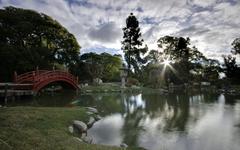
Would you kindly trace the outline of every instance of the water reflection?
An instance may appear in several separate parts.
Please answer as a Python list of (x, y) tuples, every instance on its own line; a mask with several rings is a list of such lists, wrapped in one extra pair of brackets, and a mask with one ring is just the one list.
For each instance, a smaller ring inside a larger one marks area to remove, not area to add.
[(93, 140), (93, 143), (99, 143), (107, 145), (118, 145), (118, 146), (122, 143), (123, 139), (121, 133), (124, 123), (124, 118), (119, 114), (115, 114), (113, 115), (107, 116), (94, 124), (94, 128), (91, 128), (88, 132), (88, 133)]
[(105, 116), (104, 119), (96, 123), (90, 131), (89, 134), (93, 138), (95, 143), (110, 145), (120, 145), (121, 143), (125, 143), (129, 145), (143, 147), (150, 150), (167, 149), (173, 149), (184, 150), (188, 149), (201, 150), (223, 150), (227, 149), (238, 150), (240, 143), (240, 134), (238, 125), (240, 122), (240, 104), (236, 97), (231, 97), (222, 95), (201, 93), (203, 94), (179, 94), (165, 95), (165, 96), (157, 94), (121, 94), (123, 95), (115, 94), (85, 95), (79, 97), (78, 104), (88, 106), (95, 106), (100, 110), (102, 110), (101, 115)]
[(10, 106), (22, 105), (41, 106), (72, 106), (87, 106), (96, 107), (99, 111), (103, 119), (99, 121), (93, 126), (88, 133), (88, 136), (92, 137), (94, 143), (109, 145), (115, 145), (119, 146), (122, 143), (132, 146), (143, 147), (150, 150), (157, 150), (161, 149), (168, 150), (193, 150), (238, 150), (240, 146), (240, 96), (221, 95), (210, 93), (175, 93), (166, 95), (154, 94), (132, 94), (110, 93), (82, 95), (77, 96), (76, 93), (72, 93), (67, 91), (67, 92), (61, 94), (49, 95), (43, 95), (33, 100), (20, 101), (16, 100), (7, 104)]

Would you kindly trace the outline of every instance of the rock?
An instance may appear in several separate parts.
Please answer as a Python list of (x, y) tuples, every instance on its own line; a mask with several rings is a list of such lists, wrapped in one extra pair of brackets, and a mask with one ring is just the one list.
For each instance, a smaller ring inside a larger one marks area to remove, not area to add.
[(2, 105), (0, 105), (0, 108), (2, 108)]
[(93, 140), (93, 139), (87, 136), (83, 136), (85, 137), (82, 137), (82, 140), (87, 143), (90, 144), (92, 144)]
[(94, 115), (94, 113), (89, 111), (85, 112), (89, 115)]
[(87, 122), (88, 129), (92, 127), (95, 122), (96, 122), (94, 117), (91, 116), (89, 119), (88, 124)]
[(122, 144), (121, 142), (120, 147), (125, 148), (129, 147), (128, 146), (127, 144), (123, 143)]
[(87, 129), (88, 129), (86, 124), (84, 122), (76, 120), (74, 120), (73, 123), (73, 129), (78, 131), (78, 132), (82, 134), (83, 133), (87, 133)]
[(98, 121), (102, 119), (103, 118), (99, 115), (96, 115), (95, 118), (96, 121)]
[(73, 126), (69, 126), (68, 129), (70, 133), (73, 133)]
[(73, 139), (79, 142), (83, 142), (83, 140), (77, 137), (73, 137)]
[(95, 108), (91, 107), (86, 107), (90, 113), (91, 112), (97, 114), (98, 112), (99, 111)]
[(102, 84), (103, 82), (100, 78), (96, 78), (94, 79), (93, 80), (93, 84), (98, 85)]

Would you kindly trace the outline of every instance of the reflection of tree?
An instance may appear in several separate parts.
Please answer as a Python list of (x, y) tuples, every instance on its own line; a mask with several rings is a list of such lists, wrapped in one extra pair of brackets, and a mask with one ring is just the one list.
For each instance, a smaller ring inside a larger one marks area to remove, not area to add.
[(124, 112), (124, 104), (121, 98), (120, 94), (102, 94), (98, 93), (100, 94), (82, 95), (81, 96), (79, 100), (79, 105), (82, 106), (96, 107), (101, 113), (102, 111), (101, 115), (108, 115), (114, 113), (119, 113), (123, 114)]
[(128, 144), (129, 145), (137, 145), (137, 141), (138, 137), (141, 132), (140, 131), (144, 129), (142, 128), (144, 127), (140, 126), (140, 121), (145, 118), (145, 114), (142, 112), (144, 112), (143, 108), (137, 108), (131, 113), (127, 113), (126, 115), (124, 124), (122, 132), (124, 133), (124, 142)]
[(231, 105), (235, 105), (236, 104), (236, 100), (239, 99), (239, 95), (232, 95), (227, 94), (223, 95), (225, 96), (225, 103)]
[(170, 94), (166, 96), (165, 96), (158, 94), (151, 94), (147, 95), (143, 95), (143, 98), (146, 99), (146, 107), (145, 109), (150, 118), (163, 117), (165, 120), (164, 130), (175, 130), (184, 131), (186, 123), (187, 123), (189, 115), (189, 96), (187, 95), (182, 95)]
[(159, 94), (143, 94), (142, 97), (145, 101), (146, 102), (146, 106), (145, 110), (146, 112), (150, 117), (151, 118), (155, 118), (160, 116), (159, 112), (162, 112), (164, 109), (164, 105), (165, 107), (166, 101), (167, 101), (166, 96)]
[[(177, 93), (165, 95), (157, 94), (141, 94), (143, 95), (135, 94), (123, 94), (96, 94), (89, 96), (85, 96), (85, 100), (81, 95), (81, 101), (85, 101), (88, 105), (86, 106), (96, 106), (100, 111), (104, 110), (103, 114), (108, 115), (114, 113), (120, 113), (124, 118), (124, 124), (122, 129), (122, 133), (124, 136), (124, 142), (129, 145), (138, 145), (138, 139), (140, 135), (147, 126), (152, 123), (153, 120), (158, 122), (157, 128), (159, 128), (165, 132), (178, 131), (186, 131), (186, 127), (187, 123), (193, 121), (205, 112), (199, 112), (199, 109), (194, 107), (202, 107), (194, 104), (198, 104), (202, 102), (212, 102), (217, 100), (217, 95), (209, 93), (201, 93), (200, 95), (196, 93), (188, 93), (190, 94), (182, 93)], [(193, 116), (190, 116), (190, 107), (194, 108), (193, 109)], [(233, 99), (232, 97), (229, 99)]]
[(169, 110), (173, 109), (173, 114), (170, 118), (166, 118), (166, 123), (165, 130), (173, 130), (184, 131), (185, 129), (185, 127), (189, 117), (189, 96), (185, 95), (181, 95), (173, 96), (175, 95), (171, 95), (169, 96), (168, 97), (168, 102), (167, 100)]

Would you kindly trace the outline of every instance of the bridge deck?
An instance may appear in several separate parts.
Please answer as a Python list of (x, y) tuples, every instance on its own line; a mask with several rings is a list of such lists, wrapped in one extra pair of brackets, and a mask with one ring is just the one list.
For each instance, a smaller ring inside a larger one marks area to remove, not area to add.
[(0, 97), (5, 97), (5, 96), (9, 97), (14, 96), (30, 96), (34, 95), (34, 92), (31, 90), (7, 90), (7, 94), (5, 90), (0, 90)]
[(0, 83), (0, 97), (5, 97), (20, 96), (29, 96), (34, 95), (34, 91), (29, 88), (30, 87), (34, 84), (23, 84), (11, 83), (7, 82), (9, 83)]

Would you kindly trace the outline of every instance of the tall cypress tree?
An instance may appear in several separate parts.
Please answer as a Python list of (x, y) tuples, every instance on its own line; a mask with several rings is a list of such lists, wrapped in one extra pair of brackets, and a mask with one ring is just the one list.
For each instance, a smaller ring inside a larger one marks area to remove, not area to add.
[(141, 34), (139, 26), (139, 23), (136, 17), (135, 17), (132, 12), (127, 18), (126, 21), (126, 27), (123, 28), (123, 33), (124, 33), (123, 37), (122, 46), (122, 51), (123, 49), (125, 59), (127, 63), (128, 69), (128, 76), (129, 76), (132, 66), (134, 69), (134, 71), (137, 75), (140, 71), (140, 64), (143, 63), (144, 63), (144, 61), (141, 57), (141, 53), (142, 54), (146, 53), (147, 49), (147, 47), (141, 47), (143, 43), (143, 39), (141, 38)]

